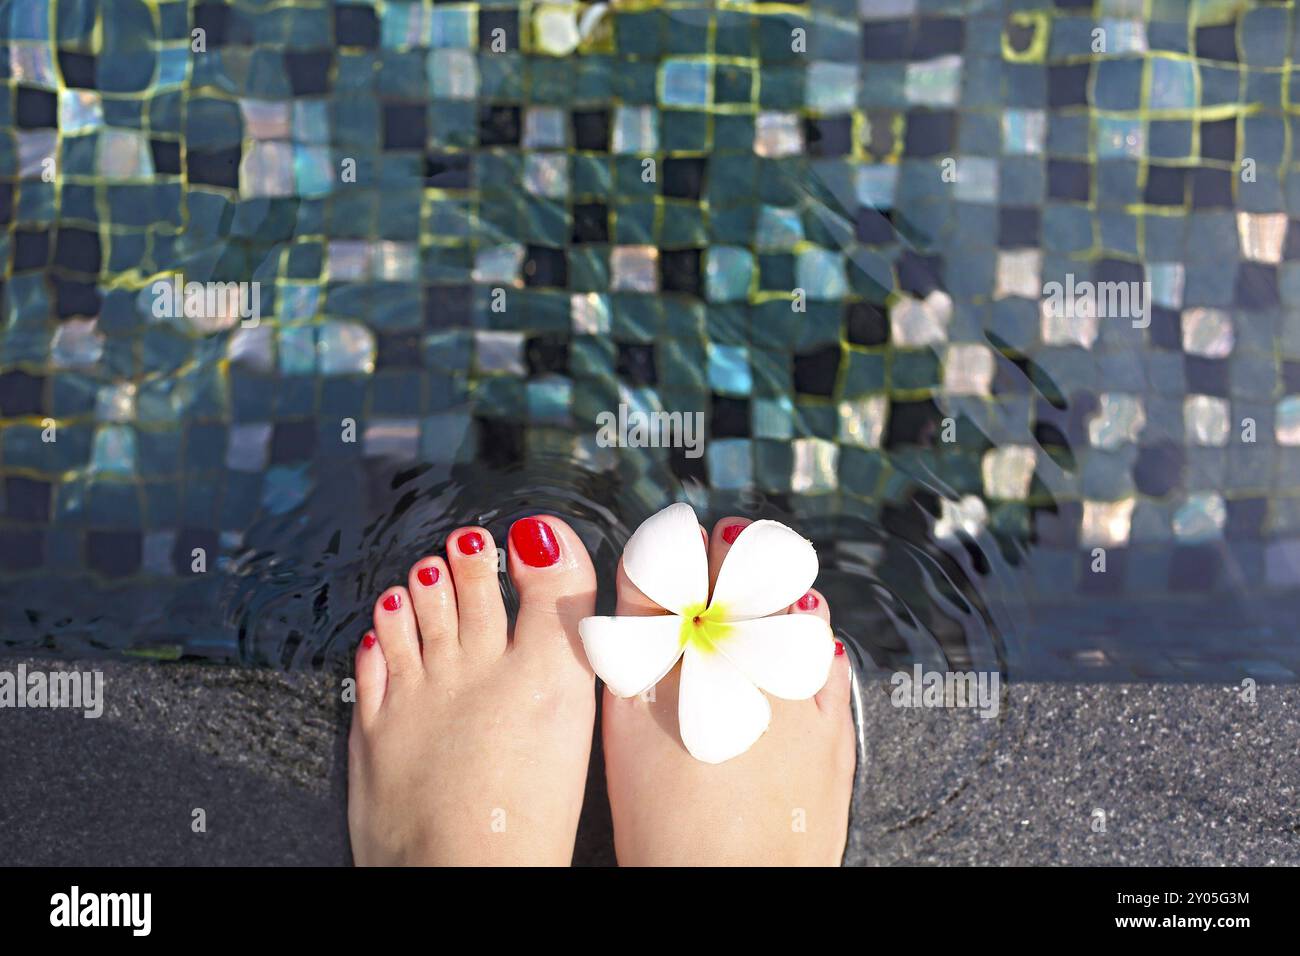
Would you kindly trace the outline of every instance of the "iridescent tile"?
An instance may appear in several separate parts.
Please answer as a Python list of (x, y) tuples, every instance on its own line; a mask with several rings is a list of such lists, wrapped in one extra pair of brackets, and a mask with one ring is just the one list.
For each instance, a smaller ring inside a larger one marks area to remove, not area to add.
[(157, 79), (152, 92), (156, 93), (170, 89), (178, 89), (189, 79), (190, 51), (185, 45), (180, 47), (166, 47), (157, 51)]
[(306, 463), (294, 465), (270, 465), (264, 473), (261, 501), (263, 509), (271, 515), (280, 515), (287, 514), (300, 506), (306, 498), (311, 487), (310, 470), (311, 466)]
[(1112, 393), (1104, 393), (1099, 396), (1098, 410), (1088, 421), (1089, 440), (1093, 446), (1109, 450), (1113, 450), (1126, 443), (1135, 444), (1146, 423), (1145, 411), (1141, 400), (1138, 396)]
[(807, 106), (816, 113), (842, 113), (852, 111), (857, 104), (858, 86), (858, 68), (856, 63), (846, 63), (823, 61), (815, 61), (808, 66), (805, 84), (805, 97)]
[[(57, 88), (58, 82), (54, 66), (52, 47), (47, 44), (18, 43), (9, 45), (10, 57), (10, 68), (14, 80), (26, 85), (50, 89)], [(22, 8), (22, 3), (16, 8)]]
[(251, 327), (241, 327), (233, 331), (228, 341), (227, 352), (230, 363), (264, 373), (269, 373), (275, 368), (274, 347), (274, 331), (269, 324), (261, 324)]
[(936, 107), (955, 106), (958, 101), (961, 87), (962, 57), (958, 55), (948, 55), (925, 61), (908, 63), (905, 80), (905, 97), (910, 104)]
[(275, 101), (252, 99), (240, 99), (239, 104), (247, 137), (258, 140), (288, 140), (291, 136), (291, 107), (288, 100)]
[(1196, 68), (1194, 62), (1186, 59), (1163, 56), (1157, 56), (1150, 59), (1150, 90), (1148, 96), (1148, 108), (1152, 110), (1187, 110), (1196, 106)]
[(610, 329), (610, 319), (608, 298), (602, 293), (572, 294), (570, 300), (570, 314), (572, 329), (575, 334), (594, 335), (606, 335)]
[(855, 194), (860, 205), (887, 210), (892, 209), (899, 169), (897, 165), (879, 164), (858, 167), (855, 176)]
[(509, 331), (476, 331), (475, 336), (475, 367), (477, 371), (488, 374), (497, 373), (505, 373), (522, 376), (528, 372), (524, 356), (524, 333)]
[(293, 196), (294, 180), (293, 150), (291, 143), (274, 141), (255, 141), (248, 145), (240, 166), (240, 198)]
[(887, 396), (880, 394), (853, 400), (842, 400), (838, 406), (839, 427), (838, 431), (839, 439), (843, 444), (866, 448), (880, 448), (888, 413), (889, 402)]
[(324, 146), (311, 146), (294, 143), (293, 148), (295, 193), (304, 197), (321, 197), (326, 195), (332, 190), (334, 183), (334, 175), (329, 148)]
[(1229, 404), (1225, 399), (1204, 395), (1191, 395), (1184, 398), (1184, 424), (1186, 441), (1191, 444), (1222, 447), (1228, 444), (1230, 429)]
[(612, 151), (616, 154), (647, 154), (658, 150), (658, 111), (652, 106), (620, 106), (615, 109), (612, 136)]
[(710, 64), (704, 60), (677, 58), (668, 58), (660, 65), (661, 102), (667, 106), (690, 107), (699, 107), (708, 105), (709, 99)]
[(1036, 460), (1035, 450), (1031, 447), (1019, 445), (1009, 445), (988, 450), (983, 456), (981, 469), (984, 491), (990, 499), (1023, 501), (1028, 498)]
[(939, 499), (940, 513), (934, 524), (934, 535), (937, 540), (955, 541), (963, 534), (975, 539), (984, 531), (988, 520), (987, 507), (982, 499), (974, 495), (965, 495), (955, 502), (945, 497)]
[(1145, 266), (1147, 280), (1150, 284), (1151, 304), (1170, 309), (1178, 309), (1182, 307), (1185, 282), (1185, 268), (1181, 262), (1167, 263), (1149, 263)]
[(531, 194), (547, 198), (560, 199), (567, 197), (569, 189), (569, 156), (563, 153), (528, 153), (525, 158), (525, 165), (523, 177), (525, 189)]
[(447, 7), (435, 6), (432, 11), (432, 19), (430, 33), (430, 44), (437, 48), (472, 48), (475, 29), (473, 18), (474, 12), (470, 7)]
[(296, 99), (293, 103), (293, 139), (298, 143), (324, 145), (329, 143), (330, 131), (326, 101), (319, 99)]
[(578, 24), (578, 7), (574, 4), (556, 2), (558, 3), (539, 3), (532, 8), (532, 18), (534, 42), (539, 51), (551, 56), (564, 57), (574, 52), (577, 48), (581, 40)]
[(767, 158), (778, 158), (802, 154), (804, 149), (803, 130), (798, 116), (794, 113), (776, 112), (760, 112), (756, 119), (754, 143), (754, 153)]
[(269, 463), (272, 426), (268, 423), (231, 424), (229, 430), (225, 464), (230, 470), (245, 472), (263, 472)]
[(1288, 225), (1287, 213), (1261, 213), (1237, 212), (1237, 222), (1242, 254), (1245, 259), (1273, 264), (1281, 262)]
[(1040, 300), (1040, 336), (1045, 345), (1077, 345), (1090, 349), (1099, 334), (1099, 321), (1094, 300), (1090, 297), (1074, 300), (1067, 298), (1058, 304), (1050, 297)]
[(409, 3), (386, 3), (381, 8), (381, 45), (388, 49), (423, 47), (431, 45), (430, 13), (437, 13), (415, 2)]
[(706, 295), (710, 302), (722, 302), (743, 301), (747, 299), (755, 268), (754, 255), (746, 248), (729, 246), (713, 246), (707, 251), (706, 278)]
[(136, 467), (137, 449), (135, 429), (128, 425), (105, 425), (98, 428), (95, 433), (89, 470), (94, 473), (129, 477), (134, 475)]
[(1275, 411), (1275, 433), (1278, 444), (1285, 446), (1300, 446), (1300, 395), (1290, 395), (1278, 402)]
[(154, 175), (152, 156), (148, 141), (144, 134), (137, 131), (113, 128), (106, 128), (100, 132), (97, 145), (97, 163), (99, 175), (107, 180), (130, 180), (148, 178)]
[(97, 129), (103, 125), (103, 115), (101, 97), (97, 91), (80, 89), (67, 89), (59, 92), (59, 129), (65, 135), (73, 135)]
[(55, 367), (83, 369), (91, 367), (103, 356), (105, 336), (99, 332), (97, 319), (66, 319), (59, 322), (55, 330), (50, 347), (51, 362)]
[(1111, 55), (1130, 53), (1144, 53), (1148, 51), (1147, 35), (1144, 21), (1140, 19), (1143, 14), (1139, 9), (1134, 19), (1114, 19), (1108, 18), (1101, 20), (1100, 27), (1104, 32), (1107, 42), (1106, 54)]
[(327, 271), (330, 281), (348, 281), (361, 280), (369, 277), (371, 269), (371, 244), (364, 240), (339, 239), (329, 241), (327, 248)]
[(752, 443), (749, 439), (730, 438), (711, 440), (706, 447), (707, 465), (710, 486), (722, 490), (738, 490), (750, 487), (754, 484)]
[(945, 392), (954, 395), (989, 396), (996, 367), (993, 353), (987, 346), (977, 343), (961, 343), (948, 345), (943, 367), (943, 384)]
[(321, 287), (315, 284), (305, 283), (284, 283), (277, 288), (277, 306), (278, 316), (282, 324), (293, 323), (311, 320), (316, 316), (319, 309)]
[(860, 19), (866, 20), (881, 19), (903, 19), (911, 17), (917, 11), (917, 0), (858, 0), (858, 12)]
[(952, 300), (947, 294), (939, 290), (934, 290), (922, 301), (903, 295), (890, 306), (891, 341), (897, 346), (916, 347), (941, 343), (947, 341), (948, 327), (952, 314)]
[(57, 147), (57, 131), (48, 129), (18, 130), (16, 134), (18, 146), (18, 169), (20, 178), (39, 178), (46, 171), (46, 160), (54, 161)]
[(977, 203), (991, 203), (996, 202), (998, 190), (998, 166), (995, 160), (982, 157), (960, 157), (955, 164), (955, 175), (954, 196), (959, 201)]
[(804, 290), (809, 300), (834, 300), (844, 298), (848, 293), (844, 256), (840, 251), (811, 246), (798, 251), (796, 258), (796, 280), (799, 288)]
[(317, 330), (312, 327), (292, 327), (279, 329), (279, 369), (283, 375), (303, 375), (314, 374), (316, 370), (317, 348)]
[(1102, 158), (1137, 158), (1143, 155), (1146, 146), (1145, 127), (1142, 119), (1134, 117), (1114, 117), (1098, 115), (1093, 118), (1096, 129), (1097, 148), (1098, 156)]
[(1046, 128), (1046, 117), (1044, 109), (1006, 109), (1002, 115), (1003, 148), (1007, 154), (1032, 155), (1042, 154), (1044, 147)]
[(566, 127), (564, 111), (557, 107), (532, 106), (525, 111), (522, 144), (525, 148), (542, 148), (549, 147), (560, 148), (566, 146)]
[(802, 220), (798, 210), (765, 205), (759, 208), (758, 226), (755, 231), (755, 245), (757, 249), (786, 251), (792, 249), (805, 238)]
[(725, 345), (709, 342), (708, 347), (708, 360), (707, 375), (709, 384), (713, 391), (729, 395), (747, 395), (752, 392), (753, 384), (748, 348), (744, 346), (734, 345)]
[(753, 437), (783, 440), (793, 437), (793, 422), (794, 410), (793, 403), (788, 396), (780, 396), (776, 398), (755, 398), (752, 403)]
[(127, 382), (101, 386), (96, 395), (95, 418), (101, 422), (126, 423), (135, 419), (136, 407), (137, 385)]
[(792, 441), (793, 463), (791, 478), (791, 490), (797, 493), (812, 493), (835, 490), (838, 483), (837, 472), (839, 447), (833, 442), (816, 438), (802, 438)]
[(363, 453), (365, 457), (378, 458), (389, 458), (400, 461), (410, 461), (418, 457), (420, 440), (420, 422), (416, 419), (382, 419), (368, 422), (363, 433)]
[(457, 100), (473, 100), (478, 96), (479, 74), (474, 52), (460, 49), (433, 49), (428, 56), (428, 80), (435, 98)]
[(1043, 293), (1041, 274), (1042, 266), (1042, 250), (1035, 248), (999, 250), (997, 254), (994, 298), (1020, 297), (1030, 299), (1038, 299)]
[(526, 396), (530, 421), (543, 423), (562, 424), (567, 423), (570, 417), (573, 387), (571, 381), (561, 376), (549, 376), (529, 381), (526, 386)]
[(374, 278), (382, 281), (409, 282), (417, 280), (419, 271), (419, 250), (416, 242), (402, 242), (387, 240), (380, 240), (374, 244), (371, 253), (371, 267)]
[(1218, 493), (1210, 492), (1190, 494), (1186, 501), (1178, 508), (1172, 519), (1172, 526), (1175, 537), (1184, 542), (1200, 542), (1221, 538), (1226, 521), (1226, 508), (1224, 500)]
[(1214, 358), (1227, 357), (1233, 350), (1235, 338), (1231, 317), (1227, 312), (1218, 309), (1194, 308), (1183, 312), (1181, 318), (1183, 350), (1189, 353)]
[(480, 249), (476, 251), (472, 278), (474, 282), (505, 285), (519, 285), (521, 281), (522, 269), (526, 251), (523, 245), (518, 243), (508, 243), (501, 245)]
[(1109, 502), (1084, 500), (1080, 532), (1080, 542), (1088, 546), (1119, 547), (1128, 544), (1135, 498), (1126, 498), (1118, 501)]
[(338, 320), (327, 320), (319, 326), (318, 349), (320, 371), (325, 375), (342, 374), (368, 374), (374, 371), (376, 345), (373, 333), (361, 323)]
[(654, 246), (617, 246), (612, 249), (610, 256), (610, 288), (616, 291), (653, 292), (658, 290), (658, 249)]

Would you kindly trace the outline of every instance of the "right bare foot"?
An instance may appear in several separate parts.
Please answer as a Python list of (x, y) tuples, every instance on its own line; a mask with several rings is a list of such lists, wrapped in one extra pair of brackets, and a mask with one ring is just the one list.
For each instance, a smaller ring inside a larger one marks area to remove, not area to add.
[[(616, 855), (620, 865), (839, 865), (844, 851), (856, 752), (850, 705), (850, 669), (847, 656), (837, 651), (827, 684), (815, 698), (798, 701), (772, 699), (770, 728), (747, 752), (714, 765), (695, 759), (686, 751), (678, 732), (679, 663), (648, 695), (620, 698), (605, 690), (602, 727), (608, 789), (613, 818)], [(732, 517), (718, 522), (708, 544), (710, 581), (716, 581), (722, 561), (739, 531), (752, 522)], [(617, 614), (635, 616), (667, 613), (633, 585), (619, 562)], [(829, 608), (823, 596), (814, 590), (786, 610), (789, 614), (815, 614), (829, 622)]]
[(577, 622), (594, 611), (595, 575), (584, 545), (568, 525), (550, 515), (516, 521), (509, 535), (509, 571), (521, 598), (518, 618), (511, 638), (499, 586), (497, 548), (483, 528), (460, 528), (447, 539), (447, 558), (425, 557), (410, 568), (408, 586), (388, 588), (375, 603), (374, 627), (356, 651), (357, 697), (349, 743), (348, 816), (353, 855), (357, 864), (514, 865), (569, 865), (585, 786), (595, 707), (592, 676), (580, 643)]

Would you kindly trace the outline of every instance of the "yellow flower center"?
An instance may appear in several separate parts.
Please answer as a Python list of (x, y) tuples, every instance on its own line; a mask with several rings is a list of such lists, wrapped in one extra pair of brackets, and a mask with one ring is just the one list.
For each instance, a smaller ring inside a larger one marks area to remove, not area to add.
[(727, 634), (731, 629), (731, 625), (726, 623), (724, 610), (718, 605), (709, 606), (702, 603), (689, 606), (682, 611), (682, 622), (680, 635), (681, 645), (693, 644), (697, 650), (709, 652), (716, 650), (716, 646)]

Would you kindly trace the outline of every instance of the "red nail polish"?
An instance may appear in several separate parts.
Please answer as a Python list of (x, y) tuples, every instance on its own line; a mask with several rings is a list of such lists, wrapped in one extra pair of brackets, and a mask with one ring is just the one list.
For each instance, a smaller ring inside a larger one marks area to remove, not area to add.
[(417, 570), (417, 578), (422, 585), (427, 587), (436, 584), (440, 576), (439, 568), (432, 566), (427, 566)]
[(845, 653), (845, 648), (842, 642), (837, 639), (835, 642), (835, 656), (843, 656)]
[(363, 636), (362, 643), (364, 648), (368, 649), (374, 646), (377, 640), (377, 638), (374, 631), (369, 631)]
[(816, 595), (811, 592), (809, 592), (804, 595), (796, 602), (796, 606), (803, 611), (811, 611), (816, 609), (819, 605), (819, 601)]
[(723, 529), (722, 534), (723, 540), (728, 544), (733, 544), (745, 526), (738, 524), (733, 524)]
[(383, 600), (383, 607), (388, 611), (393, 612), (399, 610), (402, 604), (400, 594), (396, 593), (391, 593)]
[(553, 565), (559, 560), (560, 550), (558, 541), (552, 529), (544, 522), (535, 518), (525, 518), (516, 522), (511, 528), (510, 536), (515, 552), (524, 563), (532, 567), (547, 567)]
[(475, 554), (483, 551), (485, 545), (482, 535), (475, 531), (471, 531), (460, 536), (457, 541), (458, 548), (462, 554), (469, 555)]

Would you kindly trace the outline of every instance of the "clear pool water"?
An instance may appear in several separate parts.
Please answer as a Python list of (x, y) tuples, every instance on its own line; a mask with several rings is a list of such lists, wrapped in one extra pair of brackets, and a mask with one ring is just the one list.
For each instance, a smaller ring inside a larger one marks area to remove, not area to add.
[[(0, 2), (0, 255), (0, 645), (12, 652), (104, 653), (311, 668), (347, 658), (375, 593), (462, 522), (483, 523), (501, 539), (515, 516), (552, 509), (581, 527), (608, 585), (621, 544), (642, 518), (675, 498), (692, 501), (706, 522), (733, 513), (781, 518), (816, 541), (837, 625), (871, 664), (1000, 667), (1015, 677), (1294, 679), (1300, 663), (1300, 181), (1293, 164), (1295, 4), (1113, 0), (807, 0), (801, 3), (80, 3)], [(701, 416), (696, 447), (606, 447), (597, 422), (620, 410)], [(184, 304), (186, 283), (246, 285)]]

